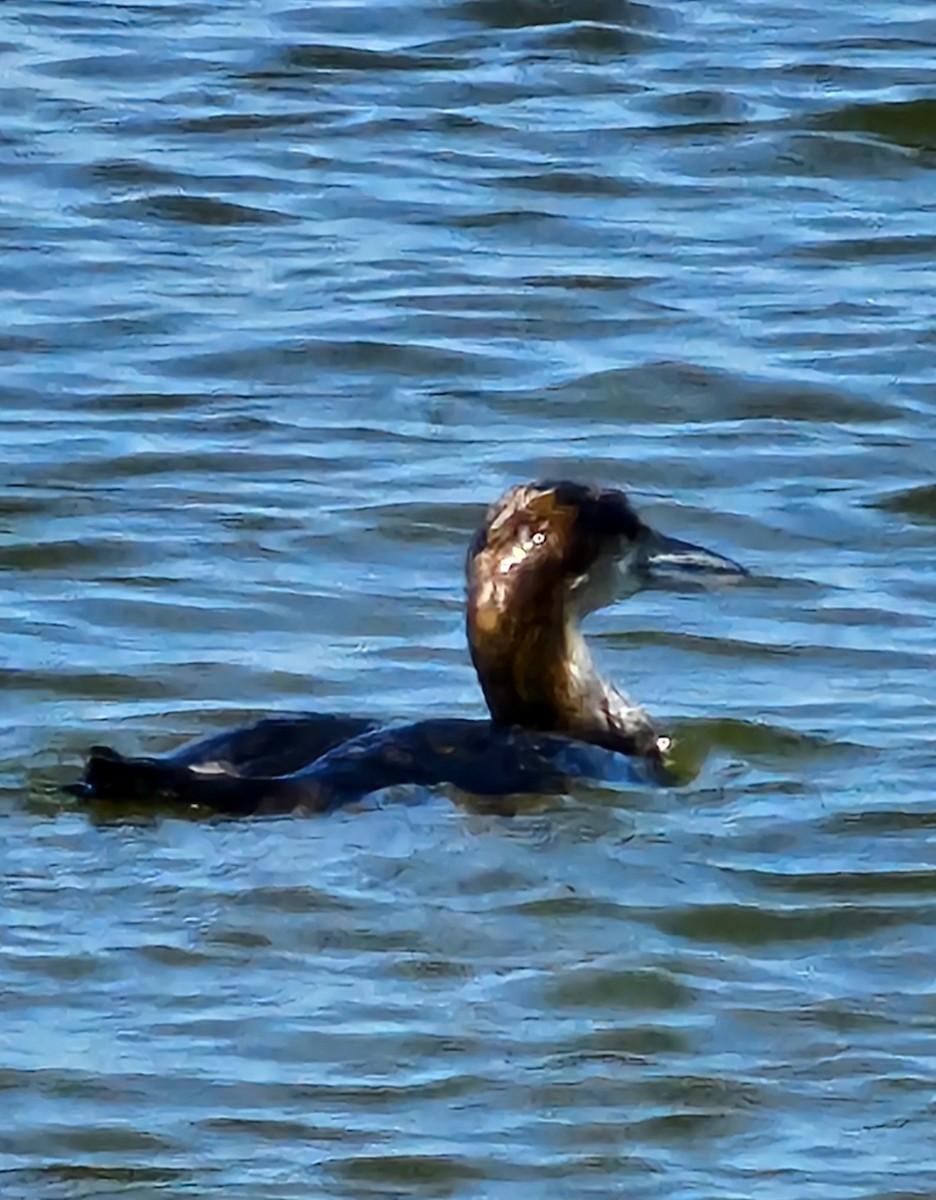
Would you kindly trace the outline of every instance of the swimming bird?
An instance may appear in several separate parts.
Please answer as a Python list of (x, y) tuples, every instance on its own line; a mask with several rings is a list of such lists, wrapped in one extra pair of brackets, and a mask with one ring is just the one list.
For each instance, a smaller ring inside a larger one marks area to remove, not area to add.
[(625, 493), (564, 480), (515, 485), (491, 505), (468, 550), (466, 624), (470, 654), (491, 716), (486, 720), (435, 718), (384, 728), (365, 718), (320, 713), (274, 716), (194, 742), (159, 757), (126, 757), (106, 746), (91, 749), (83, 779), (67, 789), (85, 798), (191, 804), (226, 815), (327, 811), (394, 784), (412, 783), (428, 787), (446, 783), (483, 796), (563, 791), (575, 777), (601, 775), (610, 755), (627, 766), (632, 777), (661, 784), (670, 780), (665, 762), (671, 742), (644, 708), (599, 674), (580, 628), (581, 618), (625, 589), (676, 579), (736, 580), (747, 574), (742, 566), (712, 551), (656, 532), (638, 516)]

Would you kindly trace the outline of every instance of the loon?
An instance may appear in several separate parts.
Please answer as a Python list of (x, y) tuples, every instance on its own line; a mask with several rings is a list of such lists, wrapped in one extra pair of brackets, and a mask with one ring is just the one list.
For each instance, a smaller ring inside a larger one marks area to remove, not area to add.
[(671, 743), (645, 709), (599, 674), (579, 627), (580, 618), (614, 598), (622, 581), (631, 588), (675, 578), (738, 580), (748, 573), (739, 564), (716, 553), (652, 530), (636, 513), (625, 493), (561, 480), (515, 485), (491, 505), (468, 549), (466, 639), (490, 716), (487, 720), (432, 718), (401, 726), (381, 726), (365, 718), (320, 713), (274, 716), (188, 744), (159, 757), (128, 757), (106, 746), (92, 747), (82, 780), (65, 789), (86, 799), (186, 804), (229, 816), (327, 811), (392, 785), (410, 783), (426, 786), (449, 784), (479, 796), (562, 792), (575, 777), (601, 775), (609, 757), (624, 761), (632, 778), (662, 785), (673, 781), (666, 762)]

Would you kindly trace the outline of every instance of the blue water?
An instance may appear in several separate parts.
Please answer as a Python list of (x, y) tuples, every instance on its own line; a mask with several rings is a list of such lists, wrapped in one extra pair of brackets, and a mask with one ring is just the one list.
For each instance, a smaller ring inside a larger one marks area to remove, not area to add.
[[(474, 0), (436, 5), (7, 0), (0, 12), (0, 440), (0, 805), (5, 932), (0, 948), (0, 1195), (18, 1200), (177, 1197), (677, 1197), (681, 1200), (903, 1200), (936, 1194), (934, 696), (936, 372), (936, 21), (927, 3), (629, 3), (624, 0)], [(672, 728), (697, 777), (679, 791), (591, 785), (502, 814), (461, 795), (402, 793), (321, 820), (104, 822), (58, 792), (94, 741), (150, 753), (264, 712), (317, 707), (396, 719), (483, 713), (462, 630), (464, 548), (486, 505), (513, 481), (564, 475), (628, 488), (648, 521), (746, 563), (751, 582), (716, 592), (645, 591), (593, 618), (589, 628), (603, 667)]]

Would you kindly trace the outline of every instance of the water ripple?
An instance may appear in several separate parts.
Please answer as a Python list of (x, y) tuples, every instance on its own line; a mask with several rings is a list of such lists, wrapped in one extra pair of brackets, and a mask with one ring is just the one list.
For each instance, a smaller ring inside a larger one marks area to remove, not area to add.
[[(917, 2), (676, 6), (615, 0), (463, 0), (457, 5), (114, 3), (7, 0), (4, 80), (0, 421), (6, 485), (0, 498), (0, 786), (7, 930), (0, 956), (3, 1195), (16, 1200), (158, 1193), (225, 1197), (609, 1195), (867, 1200), (930, 1194), (933, 1022), (932, 724), (934, 287), (932, 14)], [(484, 711), (461, 631), (463, 548), (486, 503), (511, 481), (567, 474), (629, 488), (654, 526), (723, 550), (752, 569), (748, 585), (723, 592), (644, 591), (591, 621), (602, 665), (671, 726), (689, 784), (669, 791), (595, 785), (513, 806), (404, 790), (324, 821), (218, 822), (82, 811), (57, 791), (94, 741), (153, 752), (271, 710), (323, 708), (393, 719)]]

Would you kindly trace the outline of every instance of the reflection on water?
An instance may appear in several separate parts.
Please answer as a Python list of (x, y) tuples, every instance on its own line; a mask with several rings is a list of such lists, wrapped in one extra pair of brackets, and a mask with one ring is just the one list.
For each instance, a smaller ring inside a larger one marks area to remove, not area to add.
[[(4, 1197), (193, 1196), (644, 1196), (889, 1197), (932, 1194), (931, 1120), (934, 1037), (932, 804), (934, 288), (933, 175), (936, 120), (930, 11), (908, 0), (864, 5), (466, 2), (456, 5), (140, 5), (8, 0), (4, 34), (0, 425), (7, 476), (0, 502), (0, 784), (5, 821), (1, 1185)], [(655, 527), (720, 549), (754, 569), (752, 586), (717, 594), (642, 593), (591, 621), (605, 667), (676, 727), (699, 778), (679, 792), (593, 788), (507, 816), (457, 796), (391, 795), (323, 821), (98, 823), (57, 793), (89, 742), (157, 750), (259, 712), (316, 707), (388, 718), (482, 711), (461, 630), (463, 548), (483, 506), (513, 480), (564, 474), (631, 488)]]

